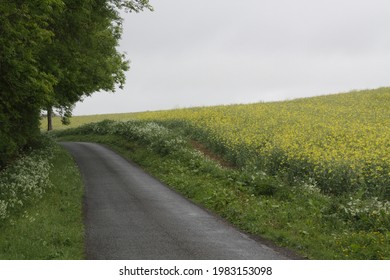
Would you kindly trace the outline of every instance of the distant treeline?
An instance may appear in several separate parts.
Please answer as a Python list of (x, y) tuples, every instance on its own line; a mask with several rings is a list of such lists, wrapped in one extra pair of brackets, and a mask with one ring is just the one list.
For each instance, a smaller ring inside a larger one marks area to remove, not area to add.
[(129, 67), (128, 62), (123, 54), (119, 53), (116, 48), (122, 33), (122, 20), (120, 10), (138, 12), (145, 8), (151, 9), (148, 0), (20, 0), (16, 1), (0, 1), (0, 169), (22, 149), (34, 142), (40, 134), (40, 118), (42, 110), (47, 110), (49, 116), (56, 107), (64, 120), (70, 116), (73, 105), (82, 98), (100, 90), (114, 91), (116, 84), (123, 85), (125, 81), (124, 73)]

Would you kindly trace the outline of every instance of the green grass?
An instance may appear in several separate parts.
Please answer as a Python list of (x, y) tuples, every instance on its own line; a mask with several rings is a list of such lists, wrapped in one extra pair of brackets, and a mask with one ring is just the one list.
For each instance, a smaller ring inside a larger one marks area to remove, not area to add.
[(0, 259), (9, 260), (15, 259), (26, 260), (55, 259), (84, 259), (84, 231), (82, 217), (82, 202), (83, 188), (79, 173), (70, 155), (62, 147), (56, 147), (54, 156), (51, 162), (53, 166), (50, 172), (50, 180), (53, 186), (44, 194), (43, 198), (31, 204), (26, 206), (20, 214), (11, 216), (9, 221), (0, 227)]
[[(282, 177), (265, 175), (259, 170), (222, 167), (215, 161), (199, 155), (190, 144), (170, 145), (175, 137), (184, 137), (179, 130), (169, 130), (154, 138), (147, 135), (164, 131), (159, 128), (154, 131), (145, 129), (147, 122), (138, 122), (139, 128), (126, 135), (126, 125), (120, 124), (117, 129), (113, 123), (106, 122), (101, 124), (57, 133), (61, 140), (94, 142), (106, 144), (124, 156), (136, 162), (155, 177), (192, 200), (224, 218), (242, 230), (269, 240), (280, 246), (289, 248), (301, 255), (310, 259), (390, 259), (390, 235), (388, 229), (388, 215), (382, 217), (386, 220), (374, 222), (375, 217), (367, 215), (364, 209), (370, 205), (349, 205), (349, 197), (336, 197), (323, 194), (308, 182), (298, 181), (292, 184)], [(90, 133), (97, 127), (98, 134)], [(348, 214), (352, 210), (359, 213)], [(116, 129), (117, 134), (109, 132)]]

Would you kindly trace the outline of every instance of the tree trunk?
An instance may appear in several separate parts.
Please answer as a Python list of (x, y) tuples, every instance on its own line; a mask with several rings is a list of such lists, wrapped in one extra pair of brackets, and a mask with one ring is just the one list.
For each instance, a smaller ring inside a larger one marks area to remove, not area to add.
[(47, 127), (47, 131), (51, 131), (53, 129), (52, 124), (52, 117), (53, 111), (51, 106), (50, 105), (47, 109), (47, 121), (48, 121), (47, 125), (48, 123)]

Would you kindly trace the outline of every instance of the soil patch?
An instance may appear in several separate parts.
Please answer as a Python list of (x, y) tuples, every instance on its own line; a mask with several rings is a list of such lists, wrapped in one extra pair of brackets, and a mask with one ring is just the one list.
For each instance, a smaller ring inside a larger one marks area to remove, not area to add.
[(199, 151), (206, 157), (212, 160), (217, 162), (222, 166), (226, 168), (232, 169), (236, 169), (237, 167), (232, 163), (224, 159), (219, 155), (212, 151), (206, 146), (203, 144), (199, 142), (194, 140), (190, 140), (190, 143), (192, 147)]

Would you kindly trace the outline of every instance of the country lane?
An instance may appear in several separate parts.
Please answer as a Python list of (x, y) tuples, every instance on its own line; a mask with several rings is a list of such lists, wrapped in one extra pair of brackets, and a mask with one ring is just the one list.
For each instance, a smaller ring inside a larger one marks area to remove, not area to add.
[(84, 217), (86, 236), (85, 245), (87, 259), (109, 259), (113, 260), (126, 259), (188, 259), (203, 259), (207, 260), (216, 259), (287, 259), (287, 256), (239, 231), (223, 220), (191, 202), (146, 173), (136, 165), (130, 162), (104, 146), (95, 143), (73, 142), (62, 142), (61, 145), (67, 149), (73, 156), (81, 172), (85, 188), (84, 207)]

